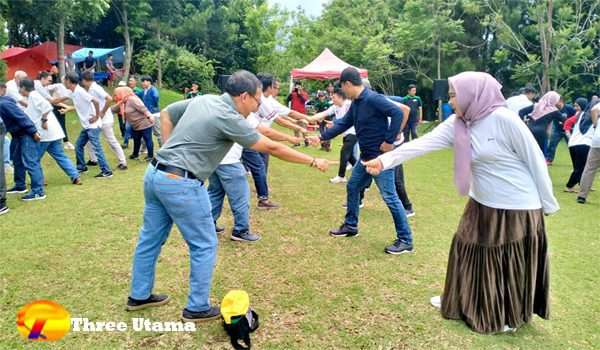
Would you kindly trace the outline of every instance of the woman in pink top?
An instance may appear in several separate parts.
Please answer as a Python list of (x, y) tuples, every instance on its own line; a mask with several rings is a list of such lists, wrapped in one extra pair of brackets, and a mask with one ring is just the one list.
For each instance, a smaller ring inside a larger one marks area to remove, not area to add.
[(114, 99), (117, 103), (113, 108), (115, 112), (119, 112), (132, 126), (132, 137), (134, 141), (134, 149), (130, 159), (138, 159), (142, 137), (147, 147), (148, 155), (145, 159), (147, 162), (153, 158), (153, 149), (152, 130), (154, 123), (154, 119), (152, 115), (146, 107), (141, 99), (135, 94), (131, 88), (127, 87), (119, 87), (114, 90)]

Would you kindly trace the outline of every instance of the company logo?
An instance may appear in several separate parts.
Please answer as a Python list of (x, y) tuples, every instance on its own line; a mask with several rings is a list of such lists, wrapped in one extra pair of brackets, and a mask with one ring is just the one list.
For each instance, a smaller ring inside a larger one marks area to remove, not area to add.
[(47, 300), (39, 300), (26, 305), (17, 312), (17, 328), (23, 337), (27, 338), (34, 341), (53, 341), (58, 340), (65, 336), (68, 332), (71, 326), (70, 315), (60, 304)]

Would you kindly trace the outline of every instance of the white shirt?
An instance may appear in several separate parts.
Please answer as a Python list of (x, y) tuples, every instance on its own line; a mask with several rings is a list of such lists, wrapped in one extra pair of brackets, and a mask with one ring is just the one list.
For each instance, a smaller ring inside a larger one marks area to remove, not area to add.
[(569, 137), (568, 146), (571, 147), (582, 145), (592, 146), (592, 138), (595, 132), (594, 128), (590, 127), (584, 135), (581, 131), (580, 125), (582, 118), (581, 114), (578, 119), (573, 128), (571, 136)]
[[(471, 128), (472, 160), (471, 164), (472, 176), (469, 197), (486, 206), (499, 209), (528, 210), (543, 209), (544, 213), (550, 214), (559, 210), (559, 206), (553, 194), (551, 181), (543, 153), (528, 128), (515, 113), (506, 108), (499, 108), (490, 115), (475, 123)], [(453, 147), (455, 115), (453, 115), (432, 131), (379, 157), (386, 169), (390, 168), (431, 151)]]
[(54, 97), (59, 98), (66, 97), (70, 97), (71, 93), (62, 83), (55, 83), (57, 84), (52, 84), (47, 86), (46, 88)]
[[(596, 123), (596, 125), (594, 129), (594, 134), (593, 132), (591, 147), (596, 148), (600, 148), (600, 122), (600, 118), (599, 119)], [(599, 117), (600, 117), (600, 109), (600, 104), (596, 104), (592, 109), (592, 111), (597, 111)]]
[[(34, 90), (28, 95), (28, 105), (25, 112), (32, 121), (40, 134), (42, 142), (49, 142), (59, 140), (65, 137), (64, 133), (58, 121), (53, 113), (53, 108), (49, 101), (38, 92)], [(47, 130), (42, 128), (42, 115), (47, 112)]]
[(518, 115), (520, 110), (526, 107), (533, 105), (533, 102), (528, 99), (526, 95), (522, 94), (519, 95), (511, 97), (506, 100), (507, 106), (507, 108), (514, 112)]
[(87, 92), (84, 88), (79, 85), (77, 85), (74, 91), (70, 93), (70, 97), (72, 101), (80, 121), (82, 128), (86, 129), (90, 129), (99, 128), (101, 124), (100, 119), (92, 124), (89, 123), (89, 119), (96, 116), (96, 110), (94, 105), (92, 102), (95, 98)]
[[(101, 111), (105, 107), (106, 103), (106, 96), (110, 96), (100, 85), (93, 81), (88, 91), (88, 93), (98, 100), (99, 106)], [(114, 125), (114, 116), (110, 108), (108, 108), (104, 116), (102, 117), (101, 122), (102, 125)]]
[(35, 91), (36, 91), (43, 97), (47, 99), (52, 99), (52, 98), (47, 88), (43, 86), (40, 80), (36, 80), (34, 81), (34, 85)]
[[(338, 106), (334, 105), (330, 106), (325, 112), (326, 116), (330, 116), (334, 115), (336, 120), (343, 118), (346, 114), (352, 102), (351, 100), (345, 100), (342, 106)], [(345, 136), (350, 134), (354, 135), (356, 134), (354, 126), (344, 131), (342, 135)]]
[[(243, 148), (240, 144), (234, 143), (230, 150), (225, 156), (219, 165), (223, 165), (239, 163), (241, 160)], [(251, 113), (246, 119), (252, 128), (257, 128), (261, 122), (256, 117), (256, 113)]]
[(12, 98), (17, 104), (20, 108), (24, 110), (25, 108), (24, 106), (19, 103), (19, 101), (25, 101), (25, 99), (19, 92), (19, 88), (16, 83), (14, 79), (9, 81), (6, 84), (6, 91), (5, 95)]

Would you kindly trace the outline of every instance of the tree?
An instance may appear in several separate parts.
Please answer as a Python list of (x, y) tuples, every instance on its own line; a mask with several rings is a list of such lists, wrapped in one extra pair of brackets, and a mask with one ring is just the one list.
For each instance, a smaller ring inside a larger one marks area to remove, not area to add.
[(130, 72), (134, 46), (134, 40), (142, 36), (144, 32), (143, 23), (148, 21), (151, 8), (149, 2), (142, 0), (113, 0), (112, 7), (116, 14), (120, 24), (116, 30), (123, 35), (125, 46), (124, 73), (123, 78), (128, 79)]

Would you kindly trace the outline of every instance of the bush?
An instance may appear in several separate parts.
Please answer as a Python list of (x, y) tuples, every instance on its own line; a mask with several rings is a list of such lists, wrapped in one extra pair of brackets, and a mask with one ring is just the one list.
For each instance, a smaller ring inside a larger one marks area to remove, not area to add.
[[(199, 83), (203, 93), (210, 92), (217, 92), (218, 90), (214, 84), (213, 80), (215, 73), (212, 62), (201, 55), (193, 53), (183, 48), (172, 45), (162, 49), (161, 60), (162, 64), (163, 84), (174, 90), (181, 91), (186, 87), (190, 87), (193, 82)], [(142, 74), (147, 74), (156, 77), (158, 72), (157, 67), (157, 59), (158, 51), (149, 51), (145, 50), (137, 54), (135, 58)]]

